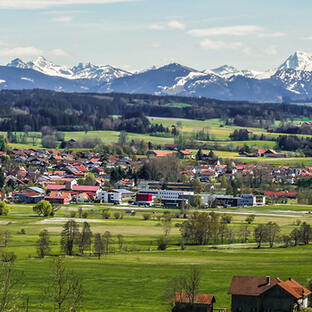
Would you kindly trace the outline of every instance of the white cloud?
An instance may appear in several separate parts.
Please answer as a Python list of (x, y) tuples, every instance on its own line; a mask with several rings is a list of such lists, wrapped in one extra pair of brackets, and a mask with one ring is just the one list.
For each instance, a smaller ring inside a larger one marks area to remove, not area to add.
[(156, 43), (153, 43), (149, 46), (152, 48), (156, 49), (160, 48), (160, 44), (155, 42)]
[(264, 50), (264, 53), (269, 56), (274, 56), (278, 54), (277, 47), (275, 46), (271, 46), (267, 48)]
[(62, 49), (54, 49), (50, 51), (47, 51), (48, 54), (56, 56), (69, 56), (69, 54), (65, 51)]
[(68, 23), (72, 22), (73, 21), (73, 17), (71, 16), (58, 16), (60, 17), (55, 17), (50, 20), (53, 22)]
[(61, 7), (69, 5), (74, 5), (95, 4), (108, 4), (113, 3), (132, 2), (137, 0), (1, 0), (0, 3), (0, 9), (44, 9), (52, 7)]
[(168, 23), (168, 27), (171, 29), (183, 30), (185, 27), (186, 26), (182, 23), (176, 20), (173, 20)]
[(312, 40), (312, 36), (310, 36), (308, 37), (303, 38), (306, 40)]
[(69, 54), (62, 49), (43, 50), (32, 46), (24, 47), (18, 46), (20, 47), (12, 47), (1, 49), (0, 50), (0, 55), (3, 56), (8, 56), (12, 58), (17, 57), (22, 58), (20, 57), (37, 56), (45, 55), (52, 56), (69, 56)]
[(282, 32), (274, 32), (270, 33), (261, 33), (257, 35), (260, 38), (271, 38), (284, 37), (286, 34)]
[(165, 24), (157, 23), (149, 25), (149, 29), (156, 30), (163, 30), (170, 29), (177, 30), (181, 30), (185, 29), (186, 25), (177, 20), (173, 20)]
[(254, 25), (238, 25), (234, 26), (216, 27), (211, 28), (201, 29), (195, 29), (188, 31), (188, 34), (194, 37), (199, 37), (218, 36), (224, 35), (239, 36), (244, 36), (256, 33), (264, 30), (262, 29), (264, 28)]
[(10, 48), (0, 49), (0, 55), (5, 56), (15, 57), (30, 56), (36, 56), (41, 55), (45, 52), (42, 50), (38, 49), (34, 47), (14, 47)]
[(208, 39), (206, 39), (200, 42), (200, 46), (206, 49), (211, 50), (230, 49), (237, 49), (242, 47), (242, 43), (240, 42), (234, 42), (216, 41)]
[(149, 29), (156, 30), (164, 30), (165, 28), (165, 26), (160, 24), (151, 24), (150, 26), (149, 24)]

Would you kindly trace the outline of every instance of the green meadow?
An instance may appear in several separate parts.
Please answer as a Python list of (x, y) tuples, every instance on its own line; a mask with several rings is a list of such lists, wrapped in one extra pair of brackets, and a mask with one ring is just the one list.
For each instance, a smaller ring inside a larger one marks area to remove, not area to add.
[[(291, 276), (303, 284), (312, 274), (312, 246), (303, 246), (284, 248), (281, 243), (271, 249), (266, 246), (258, 250), (251, 239), (249, 244), (242, 245), (236, 240), (234, 244), (199, 246), (188, 246), (182, 251), (179, 246), (179, 232), (175, 224), (185, 220), (174, 218), (169, 238), (169, 248), (165, 251), (157, 251), (157, 240), (163, 233), (161, 222), (155, 218), (144, 221), (143, 214), (156, 212), (152, 215), (161, 215), (164, 210), (160, 208), (138, 209), (135, 216), (125, 215), (123, 219), (102, 219), (100, 212), (104, 206), (88, 204), (79, 206), (89, 213), (86, 221), (90, 223), (93, 233), (110, 231), (112, 235), (111, 253), (104, 256), (99, 260), (88, 253), (84, 256), (66, 257), (66, 265), (83, 279), (84, 289), (84, 303), (85, 311), (108, 311), (112, 312), (133, 311), (149, 311), (158, 312), (169, 311), (163, 297), (168, 283), (173, 277), (186, 274), (191, 265), (200, 267), (202, 278), (200, 293), (213, 293), (217, 299), (216, 308), (229, 308), (230, 300), (227, 291), (233, 275), (270, 275), (286, 279)], [(53, 256), (39, 259), (36, 254), (36, 242), (40, 231), (45, 228), (49, 231), (52, 244), (52, 255), (60, 255), (60, 234), (64, 223), (74, 210), (78, 213), (78, 205), (72, 205), (59, 209), (54, 217), (46, 218), (35, 216), (30, 205), (11, 205), (10, 216), (0, 216), (0, 232), (9, 230), (10, 236), (7, 250), (17, 253), (16, 270), (25, 272), (25, 287), (23, 287), (23, 297), (30, 297), (30, 311), (44, 311), (40, 304), (42, 297), (42, 290), (51, 276)], [(240, 225), (245, 223), (246, 214), (257, 214), (252, 228), (258, 224), (273, 221), (281, 225), (282, 234), (289, 233), (294, 227), (297, 219), (311, 223), (312, 219), (311, 206), (289, 205), (277, 205), (263, 208), (214, 209), (219, 213), (229, 213), (234, 218), (231, 225), (236, 232)], [(122, 251), (118, 250), (117, 234), (122, 234), (125, 241)], [(111, 207), (112, 212), (117, 211), (115, 207)], [(23, 228), (26, 234), (20, 234)], [(78, 220), (80, 225), (82, 220)]]

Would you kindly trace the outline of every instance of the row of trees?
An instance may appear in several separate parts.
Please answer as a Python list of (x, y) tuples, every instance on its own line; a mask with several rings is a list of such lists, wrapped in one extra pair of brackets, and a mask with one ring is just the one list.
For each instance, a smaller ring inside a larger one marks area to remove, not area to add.
[(312, 236), (312, 230), (310, 225), (305, 222), (302, 223), (299, 228), (294, 228), (289, 235), (280, 235), (281, 229), (277, 223), (273, 222), (269, 222), (266, 224), (260, 224), (253, 228), (249, 226), (254, 220), (256, 216), (252, 215), (246, 217), (246, 224), (242, 224), (236, 232), (229, 224), (231, 223), (231, 217), (225, 215), (221, 216), (213, 212), (209, 214), (207, 213), (202, 213), (196, 212), (189, 216), (188, 220), (179, 225), (179, 229), (181, 234), (181, 246), (184, 246), (185, 243), (197, 245), (206, 245), (212, 243), (219, 243), (223, 244), (225, 242), (232, 243), (236, 240), (245, 243), (252, 239), (257, 243), (257, 248), (261, 248), (263, 243), (268, 243), (270, 248), (272, 248), (276, 242), (284, 242), (284, 246), (287, 247), (293, 243), (293, 245), (304, 244), (306, 245), (310, 243)]
[[(61, 239), (60, 243), (61, 247), (61, 251), (66, 255), (72, 256), (78, 254), (83, 256), (87, 252), (95, 255), (100, 259), (101, 255), (105, 254), (109, 254), (111, 251), (112, 237), (111, 233), (107, 231), (103, 234), (97, 233), (93, 234), (90, 225), (86, 222), (83, 223), (82, 229), (83, 230), (79, 231), (79, 226), (74, 220), (70, 220), (64, 224), (63, 229), (61, 233)], [(39, 233), (39, 238), (37, 242), (37, 252), (39, 257), (43, 258), (48, 255), (50, 255), (51, 249), (51, 242), (49, 232), (45, 229)], [(122, 250), (124, 243), (124, 238), (120, 233), (117, 237), (120, 252)]]

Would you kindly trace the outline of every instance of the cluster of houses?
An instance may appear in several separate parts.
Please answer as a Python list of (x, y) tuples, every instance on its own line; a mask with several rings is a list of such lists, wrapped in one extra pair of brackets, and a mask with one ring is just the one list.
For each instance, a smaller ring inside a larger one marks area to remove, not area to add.
[[(308, 306), (309, 296), (312, 294), (311, 291), (300, 284), (295, 279), (289, 278), (285, 281), (276, 277), (263, 276), (233, 276), (228, 293), (231, 297), (231, 312), (286, 312), (301, 311)], [(217, 309), (213, 307), (217, 302), (214, 294), (202, 294), (180, 293), (176, 293), (174, 297), (174, 305), (173, 312), (185, 312), (189, 311), (198, 312), (212, 312)], [(226, 309), (219, 309), (220, 312), (226, 311)]]
[[(150, 181), (126, 178), (121, 178), (112, 184), (110, 178), (110, 172), (112, 168), (139, 169), (148, 158), (144, 157), (126, 157), (115, 155), (108, 156), (103, 154), (93, 152), (28, 149), (12, 149), (10, 157), (18, 165), (13, 168), (2, 166), (2, 170), (5, 175), (6, 182), (13, 181), (17, 187), (12, 194), (0, 194), (3, 199), (13, 200), (17, 202), (32, 203), (45, 199), (55, 204), (68, 204), (74, 202), (87, 202), (120, 203), (127, 198), (136, 204), (149, 206), (155, 203), (162, 203), (167, 206), (179, 206), (188, 201), (190, 197), (194, 195), (192, 180), (197, 179), (202, 182), (207, 193), (201, 194), (204, 204), (208, 205), (211, 201), (215, 201), (218, 205), (227, 206), (241, 206), (264, 205), (267, 197), (296, 198), (296, 192), (289, 192), (282, 189), (277, 192), (273, 191), (258, 190), (258, 196), (244, 194), (235, 197), (218, 194), (214, 194), (215, 183), (224, 177), (226, 181), (234, 180), (240, 177), (243, 181), (256, 177), (264, 183), (271, 185), (295, 184), (300, 179), (312, 179), (312, 167), (298, 167), (284, 166), (276, 167), (265, 164), (225, 164), (217, 159), (211, 159), (199, 164), (186, 165), (180, 172), (181, 176), (185, 182), (169, 182), (165, 184), (160, 181)], [(149, 151), (147, 157), (165, 157), (177, 151)], [(81, 180), (90, 172), (94, 174), (95, 178), (93, 185), (81, 185)], [(182, 158), (192, 158), (192, 152), (186, 150), (178, 152)], [(2, 152), (0, 157), (9, 157), (6, 153)]]
[(255, 149), (250, 152), (239, 152), (239, 155), (242, 157), (261, 157), (278, 158), (284, 158), (287, 156), (283, 153), (279, 153), (277, 152), (273, 149)]

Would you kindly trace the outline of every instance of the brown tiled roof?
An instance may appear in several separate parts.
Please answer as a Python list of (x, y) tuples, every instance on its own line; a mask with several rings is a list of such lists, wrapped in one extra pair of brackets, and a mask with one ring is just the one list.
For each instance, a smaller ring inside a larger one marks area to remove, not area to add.
[(311, 292), (296, 281), (290, 277), (286, 282), (278, 278), (270, 277), (270, 282), (268, 285), (266, 277), (250, 276), (234, 276), (229, 290), (229, 294), (236, 295), (245, 295), (256, 296), (260, 295), (273, 287), (277, 285), (282, 288), (290, 294), (297, 299), (299, 299), (303, 297), (311, 294)]
[[(210, 294), (196, 294), (195, 297), (194, 303), (197, 304), (205, 304), (210, 305), (210, 304), (215, 302), (216, 301), (214, 295)], [(190, 303), (190, 299), (186, 293), (175, 293), (175, 297), (174, 299), (175, 303)]]
[(296, 298), (299, 299), (303, 297), (311, 294), (311, 291), (307, 289), (300, 284), (298, 282), (291, 278), (290, 277), (287, 281), (283, 282), (282, 281), (279, 285), (288, 292)]
[(261, 294), (271, 288), (277, 284), (282, 281), (280, 279), (271, 277), (270, 280), (270, 284), (267, 284), (266, 279), (266, 277), (252, 276), (233, 276), (231, 284), (228, 293), (234, 295), (246, 295), (257, 296)]

